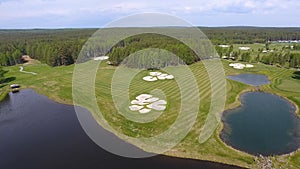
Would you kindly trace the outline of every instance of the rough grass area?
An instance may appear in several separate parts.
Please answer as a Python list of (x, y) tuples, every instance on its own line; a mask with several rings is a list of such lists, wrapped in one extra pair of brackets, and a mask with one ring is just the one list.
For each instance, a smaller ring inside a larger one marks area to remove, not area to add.
[[(166, 111), (155, 121), (144, 124), (129, 121), (118, 113), (113, 103), (111, 92), (111, 84), (113, 75), (116, 68), (105, 64), (101, 64), (96, 77), (96, 95), (98, 104), (104, 117), (114, 129), (127, 135), (134, 137), (149, 137), (164, 132), (176, 119), (180, 105), (180, 89), (174, 80), (167, 81), (147, 82), (142, 80), (142, 77), (148, 74), (148, 71), (143, 71), (136, 75), (130, 85), (129, 94), (131, 99), (142, 93), (150, 93), (154, 89), (159, 89), (163, 91), (168, 103)], [(203, 144), (199, 144), (198, 138), (207, 115), (210, 105), (210, 100), (211, 88), (206, 70), (203, 63), (199, 62), (189, 66), (196, 78), (200, 94), (200, 105), (197, 120), (192, 129), (182, 142), (170, 151), (166, 153), (167, 155), (190, 158), (213, 161), (237, 165), (249, 168), (257, 168), (256, 163), (253, 156), (233, 149), (223, 143), (219, 137), (219, 133), (223, 127), (221, 123), (210, 139)], [(19, 66), (7, 67), (4, 69), (9, 71), (4, 75), (8, 78), (15, 77), (15, 79), (1, 89), (6, 91), (10, 83), (19, 83), (23, 88), (31, 88), (42, 94), (46, 95), (52, 99), (62, 103), (72, 104), (72, 77), (74, 65), (58, 67), (53, 68), (43, 64), (36, 64), (32, 65), (24, 65), (26, 71), (39, 73), (36, 75), (26, 74), (19, 72)], [(259, 90), (277, 94), (289, 99), (300, 107), (300, 81), (292, 78), (294, 71), (261, 64), (254, 64), (254, 68), (239, 70), (229, 67), (229, 61), (223, 61), (224, 68), (226, 75), (231, 75), (243, 73), (257, 73), (267, 75), (271, 81), (271, 84), (260, 87)], [(232, 108), (239, 105), (237, 98), (240, 93), (244, 91), (256, 90), (255, 88), (232, 80), (227, 80), (227, 93), (226, 108)], [(291, 168), (296, 168), (300, 166), (300, 152), (296, 152), (292, 154), (271, 158), (276, 166), (282, 166), (287, 164)]]

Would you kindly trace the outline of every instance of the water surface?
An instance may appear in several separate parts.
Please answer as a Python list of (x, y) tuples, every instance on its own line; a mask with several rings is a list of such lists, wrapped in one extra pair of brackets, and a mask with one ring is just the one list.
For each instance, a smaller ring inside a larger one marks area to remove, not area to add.
[(295, 112), (295, 107), (285, 99), (282, 98), (276, 95), (260, 92), (250, 92), (241, 95), (242, 106), (235, 109), (224, 112), (223, 117), (224, 128), (221, 133), (221, 137), (225, 142), (233, 147), (246, 152), (256, 155), (260, 154), (265, 155), (285, 154), (297, 150), (300, 145), (300, 121)]
[(238, 75), (227, 76), (227, 78), (246, 84), (254, 86), (258, 86), (268, 84), (271, 82), (269, 81), (267, 76), (258, 74), (240, 74)]
[[(37, 94), (32, 90), (23, 90), (18, 93), (12, 94), (0, 104), (0, 169), (7, 169), (88, 169), (134, 169), (138, 168), (145, 169), (167, 169), (165, 168), (175, 169), (190, 168), (220, 169), (227, 168), (232, 169), (237, 167), (210, 162), (194, 160), (175, 158), (160, 155), (145, 159), (131, 159), (118, 156), (110, 153), (97, 146), (84, 132), (79, 123), (73, 106), (60, 104), (48, 99), (47, 97)], [(102, 128), (103, 137), (113, 140), (116, 146), (122, 146), (127, 144)], [(136, 148), (134, 151), (142, 151)]]

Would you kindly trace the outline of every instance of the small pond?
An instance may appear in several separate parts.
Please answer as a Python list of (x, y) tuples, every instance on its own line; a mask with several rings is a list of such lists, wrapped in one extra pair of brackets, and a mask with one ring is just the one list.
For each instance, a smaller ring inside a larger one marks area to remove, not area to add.
[[(170, 157), (159, 155), (150, 158), (140, 159), (131, 159), (122, 157), (112, 154), (97, 146), (86, 134), (82, 128), (78, 120), (73, 106), (56, 103), (44, 96), (38, 94), (31, 90), (21, 90), (19, 93), (11, 94), (4, 101), (0, 102), (0, 169), (33, 169), (37, 168), (44, 169), (98, 169), (102, 168), (115, 169), (121, 168), (124, 169), (134, 169), (138, 168), (145, 169), (164, 169), (168, 168), (175, 169), (187, 168), (194, 169), (226, 169), (224, 168), (232, 169), (240, 167), (231, 166), (218, 163), (197, 160), (183, 159)], [(99, 129), (102, 134), (103, 139), (111, 140), (116, 147), (131, 146), (105, 130), (98, 125)], [(135, 148), (131, 145), (134, 151), (143, 151)], [(96, 123), (95, 120), (90, 123)]]
[(249, 92), (241, 95), (241, 100), (242, 106), (239, 107), (232, 110), (224, 111), (222, 119), (224, 126), (220, 136), (225, 143), (237, 149), (256, 155), (277, 155), (289, 153), (298, 149), (300, 145), (300, 122), (299, 117), (296, 116), (295, 111), (296, 108), (289, 102), (285, 99), (276, 95), (260, 92)]
[(243, 83), (254, 86), (258, 86), (266, 84), (269, 84), (270, 82), (267, 76), (258, 74), (241, 74), (237, 75), (227, 76), (227, 78)]

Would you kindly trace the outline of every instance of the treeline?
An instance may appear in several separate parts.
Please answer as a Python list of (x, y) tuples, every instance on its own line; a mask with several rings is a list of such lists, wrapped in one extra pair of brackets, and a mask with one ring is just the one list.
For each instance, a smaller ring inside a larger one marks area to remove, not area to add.
[(208, 37), (213, 43), (217, 45), (222, 44), (247, 44), (260, 43), (264, 43), (268, 41), (289, 40), (300, 40), (300, 28), (279, 28), (265, 27), (267, 28), (261, 27), (224, 27), (214, 28), (204, 27), (200, 27), (200, 28)]
[(261, 56), (257, 56), (257, 60), (261, 60), (259, 61), (265, 64), (273, 65), (277, 65), (281, 67), (294, 68), (300, 68), (300, 53), (286, 53), (280, 52), (278, 53), (272, 53), (265, 55)]
[(260, 48), (256, 51), (250, 50), (252, 51), (248, 51), (234, 50), (232, 44), (229, 48), (224, 48), (217, 46), (216, 45), (216, 49), (220, 57), (224, 57), (227, 59), (238, 61), (253, 63), (257, 63), (259, 62), (270, 65), (275, 65), (281, 67), (292, 68), (296, 68), (296, 69), (300, 68), (300, 45), (295, 44), (287, 46), (285, 46), (280, 49), (274, 48), (275, 49), (270, 49), (268, 43), (266, 43), (264, 48)]
[(83, 45), (89, 37), (94, 33), (95, 29), (62, 29), (60, 30), (0, 30), (0, 65), (7, 66), (18, 64), (22, 62), (21, 57), (23, 55), (27, 55), (42, 62), (52, 66), (69, 65), (74, 63)]
[[(4, 76), (5, 72), (0, 65), (0, 85), (4, 80)], [(1, 85), (0, 87), (1, 89)]]
[(121, 62), (129, 67), (144, 68), (160, 68), (172, 65), (185, 64), (191, 64), (201, 60), (205, 57), (197, 56), (192, 49), (191, 49), (183, 43), (173, 38), (167, 36), (149, 33), (147, 34), (142, 34), (130, 37), (125, 39), (121, 41), (116, 45), (112, 49), (108, 54), (110, 58), (109, 57), (109, 61), (114, 65), (119, 65)]
[[(56, 66), (73, 64), (76, 60), (83, 45), (87, 40), (97, 29), (69, 29), (47, 30), (0, 30), (0, 65), (7, 66), (17, 64), (22, 62), (21, 57), (23, 55), (27, 55), (42, 62), (52, 66)], [(300, 28), (268, 28), (246, 27), (234, 27), (212, 28), (205, 28), (201, 27), (201, 29), (215, 45), (222, 44), (235, 44), (258, 43), (264, 43), (268, 41), (283, 40), (300, 40)], [(98, 49), (89, 53), (89, 57), (92, 57), (102, 55), (110, 55), (112, 64), (118, 64), (128, 55), (142, 49), (158, 47), (172, 52), (178, 56), (180, 56), (182, 60), (188, 64), (192, 63), (200, 59), (188, 48), (183, 44), (170, 38), (154, 36), (154, 34), (147, 34), (149, 35), (138, 36), (121, 41), (112, 49), (108, 51), (100, 49)], [(233, 53), (233, 55), (238, 55), (238, 53)]]

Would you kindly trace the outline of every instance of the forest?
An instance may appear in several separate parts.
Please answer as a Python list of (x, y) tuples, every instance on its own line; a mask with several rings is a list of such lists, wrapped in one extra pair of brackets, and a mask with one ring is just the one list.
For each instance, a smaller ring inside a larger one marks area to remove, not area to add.
[(84, 43), (85, 43), (89, 36), (91, 36), (96, 29), (62, 29), (60, 30), (0, 30), (0, 65), (7, 66), (14, 65), (22, 62), (21, 57), (23, 55), (28, 55), (35, 59), (52, 66), (68, 65), (73, 64)]
[(226, 43), (227, 44), (245, 44), (262, 43), (266, 43), (267, 41), (288, 40), (300, 40), (300, 28), (287, 28), (265, 27), (222, 27), (214, 28), (204, 27), (199, 28), (205, 33), (212, 42), (213, 43), (217, 45)]
[(3, 70), (1, 66), (0, 67), (0, 84), (3, 82), (4, 78), (5, 71)]
[[(21, 56), (27, 55), (51, 66), (71, 65), (75, 62), (84, 44), (98, 29), (58, 29), (52, 30), (34, 29), (32, 30), (0, 30), (0, 65), (4, 66), (8, 66), (22, 63)], [(225, 49), (220, 48), (216, 45), (225, 44), (250, 44), (261, 43), (266, 44), (265, 48), (259, 49), (261, 51), (268, 48), (269, 41), (286, 40), (300, 40), (300, 28), (270, 28), (248, 27), (217, 27), (219, 28), (199, 27), (207, 36), (216, 47), (216, 49), (220, 56), (229, 55), (236, 60), (243, 61), (261, 62), (267, 64), (276, 64), (288, 67), (296, 68), (300, 68), (300, 56), (299, 52), (294, 52), (300, 49), (300, 44), (295, 44), (293, 50), (278, 50), (274, 52), (266, 54), (253, 54), (253, 52), (248, 52), (234, 51), (232, 47)], [(202, 59), (196, 56), (193, 51), (181, 42), (166, 36), (151, 34), (143, 34), (127, 38), (118, 43), (111, 49), (104, 52), (99, 51), (99, 54), (93, 54), (94, 56), (99, 55), (106, 55), (110, 56), (110, 62), (115, 65), (120, 64), (124, 58), (137, 51), (148, 48), (160, 48), (171, 52), (179, 56), (186, 64), (191, 64)], [(135, 65), (137, 61), (127, 59), (125, 62)]]

